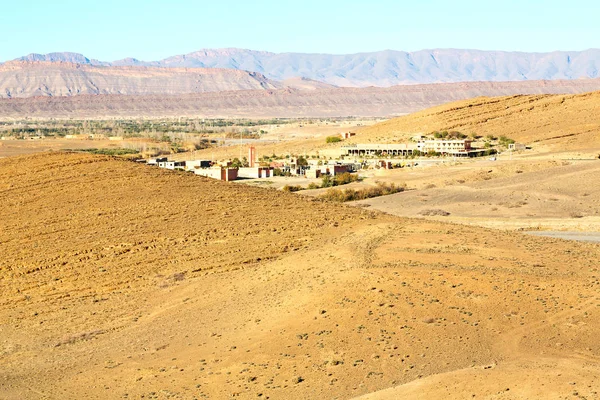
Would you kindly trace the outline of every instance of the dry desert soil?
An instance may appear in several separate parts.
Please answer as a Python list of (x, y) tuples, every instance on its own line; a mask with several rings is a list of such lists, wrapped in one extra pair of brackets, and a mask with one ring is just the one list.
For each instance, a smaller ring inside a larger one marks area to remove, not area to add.
[[(433, 398), (456, 399), (592, 399), (600, 397), (600, 343), (596, 334), (600, 328), (600, 245), (525, 235), (511, 231), (394, 216), (363, 208), (328, 203), (275, 190), (210, 180), (187, 174), (162, 170), (108, 157), (76, 154), (50, 153), (0, 159), (0, 398), (5, 399), (251, 399), (426, 399)], [(580, 166), (556, 165), (567, 172)], [(494, 193), (491, 186), (481, 193)]]

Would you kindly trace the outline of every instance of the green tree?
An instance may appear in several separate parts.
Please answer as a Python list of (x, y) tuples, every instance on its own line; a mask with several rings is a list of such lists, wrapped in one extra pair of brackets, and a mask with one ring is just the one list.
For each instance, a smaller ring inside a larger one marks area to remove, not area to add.
[(308, 161), (303, 156), (299, 156), (297, 159), (297, 165), (300, 166), (306, 166), (308, 165)]

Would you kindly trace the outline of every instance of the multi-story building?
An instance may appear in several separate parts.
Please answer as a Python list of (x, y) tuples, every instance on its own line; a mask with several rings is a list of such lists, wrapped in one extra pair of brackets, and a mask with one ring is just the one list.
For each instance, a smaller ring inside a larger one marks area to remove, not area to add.
[(471, 151), (471, 147), (472, 141), (463, 139), (461, 140), (419, 140), (417, 144), (417, 149), (422, 153), (436, 152), (437, 153), (451, 155), (467, 154)]

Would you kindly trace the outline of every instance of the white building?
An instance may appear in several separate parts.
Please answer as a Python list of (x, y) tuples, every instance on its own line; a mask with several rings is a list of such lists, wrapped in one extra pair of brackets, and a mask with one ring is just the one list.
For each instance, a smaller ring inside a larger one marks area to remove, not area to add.
[(438, 153), (445, 154), (455, 155), (460, 153), (467, 154), (471, 149), (472, 140), (463, 139), (461, 140), (418, 140), (417, 146), (418, 150), (422, 153), (427, 153), (431, 151)]
[(180, 170), (184, 170), (185, 168), (185, 161), (162, 161), (164, 162), (159, 162), (158, 165), (161, 168), (163, 168), (171, 170), (176, 170), (176, 169)]

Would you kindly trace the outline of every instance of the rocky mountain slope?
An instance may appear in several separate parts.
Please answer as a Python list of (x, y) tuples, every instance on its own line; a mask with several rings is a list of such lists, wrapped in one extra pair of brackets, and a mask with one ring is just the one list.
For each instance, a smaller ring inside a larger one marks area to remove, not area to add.
[[(179, 116), (202, 117), (289, 117), (390, 116), (409, 113), (446, 103), (481, 96), (503, 96), (521, 94), (545, 94), (559, 93), (572, 94), (600, 90), (600, 79), (564, 81), (491, 82), (397, 86), (388, 88), (331, 88), (307, 80), (285, 81), (283, 85), (300, 87), (274, 90), (264, 88), (275, 84), (271, 81), (264, 81), (247, 73), (235, 72), (244, 84), (258, 86), (262, 89), (175, 95), (113, 95), (0, 99), (0, 118), (69, 118), (75, 116), (79, 118), (144, 117), (175, 117)], [(117, 69), (120, 74), (116, 83), (110, 83), (111, 87), (128, 82), (127, 93), (133, 94), (142, 79), (137, 76), (124, 78), (123, 72), (141, 71), (145, 74), (155, 73), (155, 69), (126, 69)], [(169, 71), (163, 71), (166, 77), (152, 78), (156, 81), (169, 82)], [(157, 89), (153, 87), (139, 87), (142, 92)], [(196, 77), (195, 73), (183, 72), (182, 76)], [(173, 91), (181, 87), (176, 85)], [(305, 90), (310, 87), (315, 90)]]
[(229, 69), (205, 68), (175, 68), (127, 67), (109, 67), (58, 61), (18, 61), (0, 65), (0, 98), (11, 98), (41, 96), (69, 96), (87, 94), (122, 94), (126, 95), (155, 94), (165, 95), (256, 89), (275, 89), (283, 87), (281, 83), (272, 81), (258, 73)]
[(288, 53), (274, 53), (241, 49), (205, 49), (191, 53), (148, 62), (129, 58), (110, 63), (87, 59), (83, 56), (71, 53), (54, 53), (47, 55), (33, 54), (20, 59), (30, 61), (65, 61), (96, 65), (176, 67), (196, 68), (200, 67), (237, 69), (258, 72), (271, 79), (280, 80), (296, 77), (305, 77), (338, 86), (362, 87), (369, 86), (388, 86), (407, 84), (476, 81), (514, 81), (594, 78), (599, 77), (600, 63), (600, 49), (581, 51), (560, 51), (549, 53), (532, 53), (447, 49), (425, 50), (413, 52), (394, 51), (390, 50), (375, 52), (344, 55)]

